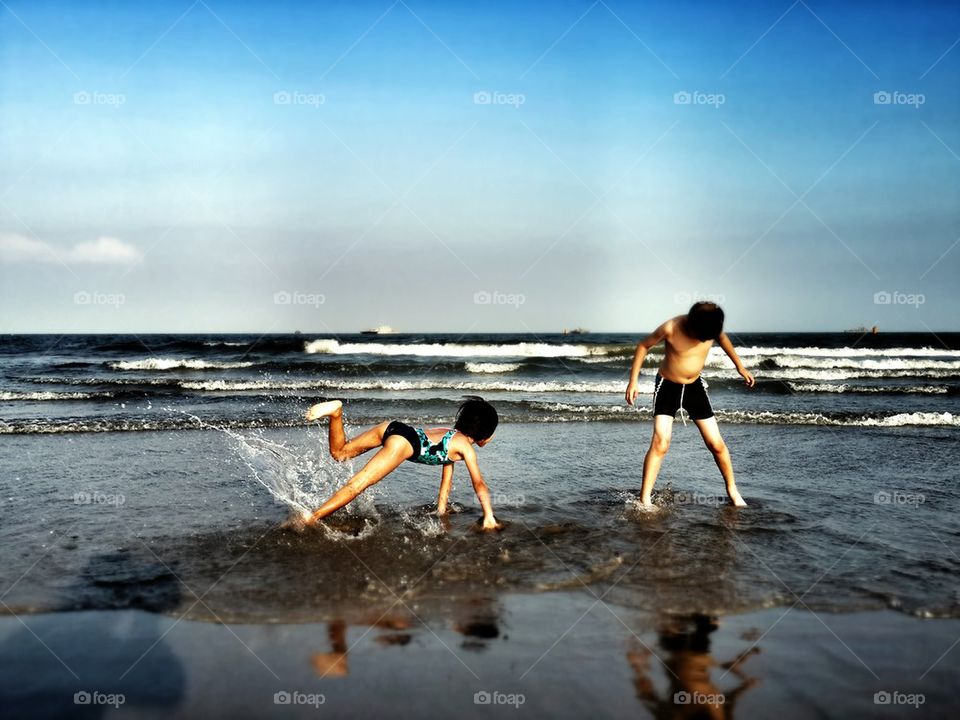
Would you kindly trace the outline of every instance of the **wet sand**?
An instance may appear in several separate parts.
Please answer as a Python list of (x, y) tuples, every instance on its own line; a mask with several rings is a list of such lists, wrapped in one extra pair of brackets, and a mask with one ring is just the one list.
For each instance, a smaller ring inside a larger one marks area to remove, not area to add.
[(136, 610), (63, 612), (0, 618), (0, 683), (4, 718), (103, 717), (374, 717), (617, 717), (775, 717), (779, 719), (820, 717), (955, 717), (957, 679), (960, 668), (960, 619), (923, 620), (891, 611), (831, 614), (781, 607), (719, 618), (705, 616), (659, 617), (607, 603), (588, 592), (489, 595), (437, 606), (403, 601), (329, 622), (298, 624), (226, 624), (201, 622)]

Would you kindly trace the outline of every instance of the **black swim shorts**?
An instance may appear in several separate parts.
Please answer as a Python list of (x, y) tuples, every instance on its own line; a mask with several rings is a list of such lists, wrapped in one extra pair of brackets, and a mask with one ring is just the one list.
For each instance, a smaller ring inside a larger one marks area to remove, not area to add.
[(701, 376), (689, 384), (677, 383), (666, 379), (658, 373), (655, 381), (654, 400), (654, 415), (668, 415), (674, 418), (681, 407), (687, 412), (692, 420), (706, 419), (715, 416), (707, 392), (707, 385)]
[(407, 460), (413, 462), (417, 462), (421, 451), (421, 443), (420, 438), (415, 428), (405, 423), (396, 420), (389, 423), (384, 433), (383, 439), (384, 443), (391, 435), (399, 435), (408, 441), (413, 449), (413, 455)]

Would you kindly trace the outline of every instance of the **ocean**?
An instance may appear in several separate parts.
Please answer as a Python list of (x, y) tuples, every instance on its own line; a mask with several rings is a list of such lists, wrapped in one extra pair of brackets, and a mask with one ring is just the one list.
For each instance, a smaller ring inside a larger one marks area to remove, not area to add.
[[(382, 626), (403, 609), (403, 638), (383, 642), (426, 644), (450, 631), (468, 650), (528, 633), (544, 644), (529, 651), (531, 663), (564, 630), (566, 613), (576, 620), (578, 598), (605, 603), (629, 615), (632, 634), (670, 635), (664, 624), (710, 622), (798, 610), (820, 617), (903, 617), (937, 623), (960, 617), (957, 468), (960, 464), (960, 334), (751, 333), (732, 336), (740, 356), (758, 379), (748, 390), (720, 351), (713, 351), (703, 372), (748, 508), (727, 507), (721, 479), (694, 426), (677, 423), (649, 513), (637, 507), (643, 456), (650, 438), (653, 379), (660, 354), (652, 352), (643, 370), (637, 408), (625, 406), (623, 394), (636, 336), (619, 334), (547, 335), (181, 335), (5, 336), (0, 344), (0, 502), (3, 508), (0, 614), (23, 620), (125, 611), (240, 628), (327, 624), (336, 650), (337, 627)], [(327, 452), (326, 427), (302, 420), (306, 407), (323, 398), (343, 398), (348, 434), (389, 418), (427, 425), (449, 425), (464, 394), (480, 394), (497, 407), (502, 425), (479, 457), (503, 531), (483, 534), (475, 525), (481, 514), (464, 469), (456, 469), (450, 518), (433, 515), (440, 470), (406, 463), (344, 511), (302, 534), (279, 527), (292, 511), (317, 506), (365, 462), (334, 463)], [(739, 652), (770, 643), (761, 627), (729, 642)], [(0, 675), (16, 684), (21, 668), (11, 663)], [(22, 710), (31, 693), (6, 688)], [(924, 682), (957, 665), (950, 655)]]
[[(345, 336), (17, 336), (5, 338), (0, 353), (0, 404), (5, 547), (19, 549), (0, 571), (12, 583), (35, 559), (30, 550), (69, 526), (74, 530), (4, 600), (16, 612), (73, 607), (121, 607), (142, 589), (147, 605), (156, 579), (148, 556), (143, 589), (135, 575), (116, 587), (99, 576), (119, 561), (112, 552), (144, 553), (132, 536), (176, 560), (186, 576), (212, 577), (265, 531), (268, 539), (255, 547), (261, 572), (282, 577), (289, 562), (311, 566), (318, 586), (310, 612), (332, 603), (356, 580), (351, 557), (332, 550), (345, 543), (387, 574), (403, 576), (429, 562), (451, 536), (431, 514), (439, 473), (407, 464), (316, 536), (298, 537), (274, 527), (290, 509), (316, 507), (365, 460), (339, 465), (326, 454), (326, 429), (302, 421), (304, 409), (320, 398), (343, 398), (349, 433), (386, 419), (449, 426), (461, 395), (480, 394), (496, 405), (502, 424), (492, 444), (479, 452), (498, 516), (515, 525), (514, 531), (460, 543), (452, 551), (450, 580), (435, 579), (451, 592), (459, 590), (458, 559), (478, 566), (463, 583), (493, 583), (516, 590), (542, 592), (571, 583), (571, 572), (600, 586), (627, 573), (615, 586), (626, 602), (722, 613), (789, 602), (791, 597), (765, 567), (781, 568), (788, 584), (814, 580), (836, 547), (851, 548), (842, 571), (825, 578), (804, 601), (825, 609), (888, 607), (921, 615), (956, 616), (960, 598), (950, 577), (958, 563), (939, 541), (955, 545), (960, 377), (960, 335), (747, 334), (735, 337), (739, 354), (757, 376), (757, 387), (747, 390), (722, 352), (712, 351), (704, 374), (750, 510), (740, 513), (725, 508), (722, 483), (693, 425), (678, 428), (655, 493), (663, 512), (649, 518), (635, 507), (642, 460), (651, 429), (650, 396), (658, 353), (647, 359), (636, 409), (626, 406), (622, 396), (635, 337), (623, 335)], [(217, 614), (237, 618), (282, 617), (303, 611), (299, 589), (280, 583), (252, 595), (234, 593), (233, 575), (217, 586)], [(464, 518), (476, 515), (476, 501), (460, 469), (454, 499)], [(631, 569), (638, 550), (666, 534), (670, 535)], [(399, 544), (408, 551), (402, 562), (382, 552)], [(65, 589), (66, 566), (86, 568)], [(754, 539), (756, 556), (737, 549)]]

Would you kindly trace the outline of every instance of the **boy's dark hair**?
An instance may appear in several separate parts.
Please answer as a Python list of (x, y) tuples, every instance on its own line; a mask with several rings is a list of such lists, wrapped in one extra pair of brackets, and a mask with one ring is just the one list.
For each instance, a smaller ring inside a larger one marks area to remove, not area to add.
[(685, 330), (691, 335), (700, 341), (717, 340), (723, 329), (724, 317), (724, 312), (718, 305), (712, 302), (697, 302), (690, 309), (686, 317)]
[(499, 419), (496, 409), (481, 397), (473, 395), (467, 395), (459, 407), (455, 421), (454, 428), (475, 441), (482, 441), (492, 437), (497, 427)]

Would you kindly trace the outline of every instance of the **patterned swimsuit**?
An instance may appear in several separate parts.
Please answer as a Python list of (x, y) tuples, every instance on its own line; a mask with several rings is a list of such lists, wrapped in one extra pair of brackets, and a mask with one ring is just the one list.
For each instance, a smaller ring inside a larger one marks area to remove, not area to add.
[(421, 428), (415, 428), (399, 421), (393, 421), (387, 426), (384, 436), (384, 443), (391, 435), (399, 435), (409, 442), (413, 450), (413, 455), (407, 460), (412, 462), (429, 465), (444, 465), (453, 463), (448, 458), (449, 451), (448, 447), (450, 439), (454, 436), (457, 431), (452, 429), (446, 432), (439, 442), (435, 444), (431, 443), (425, 431)]

